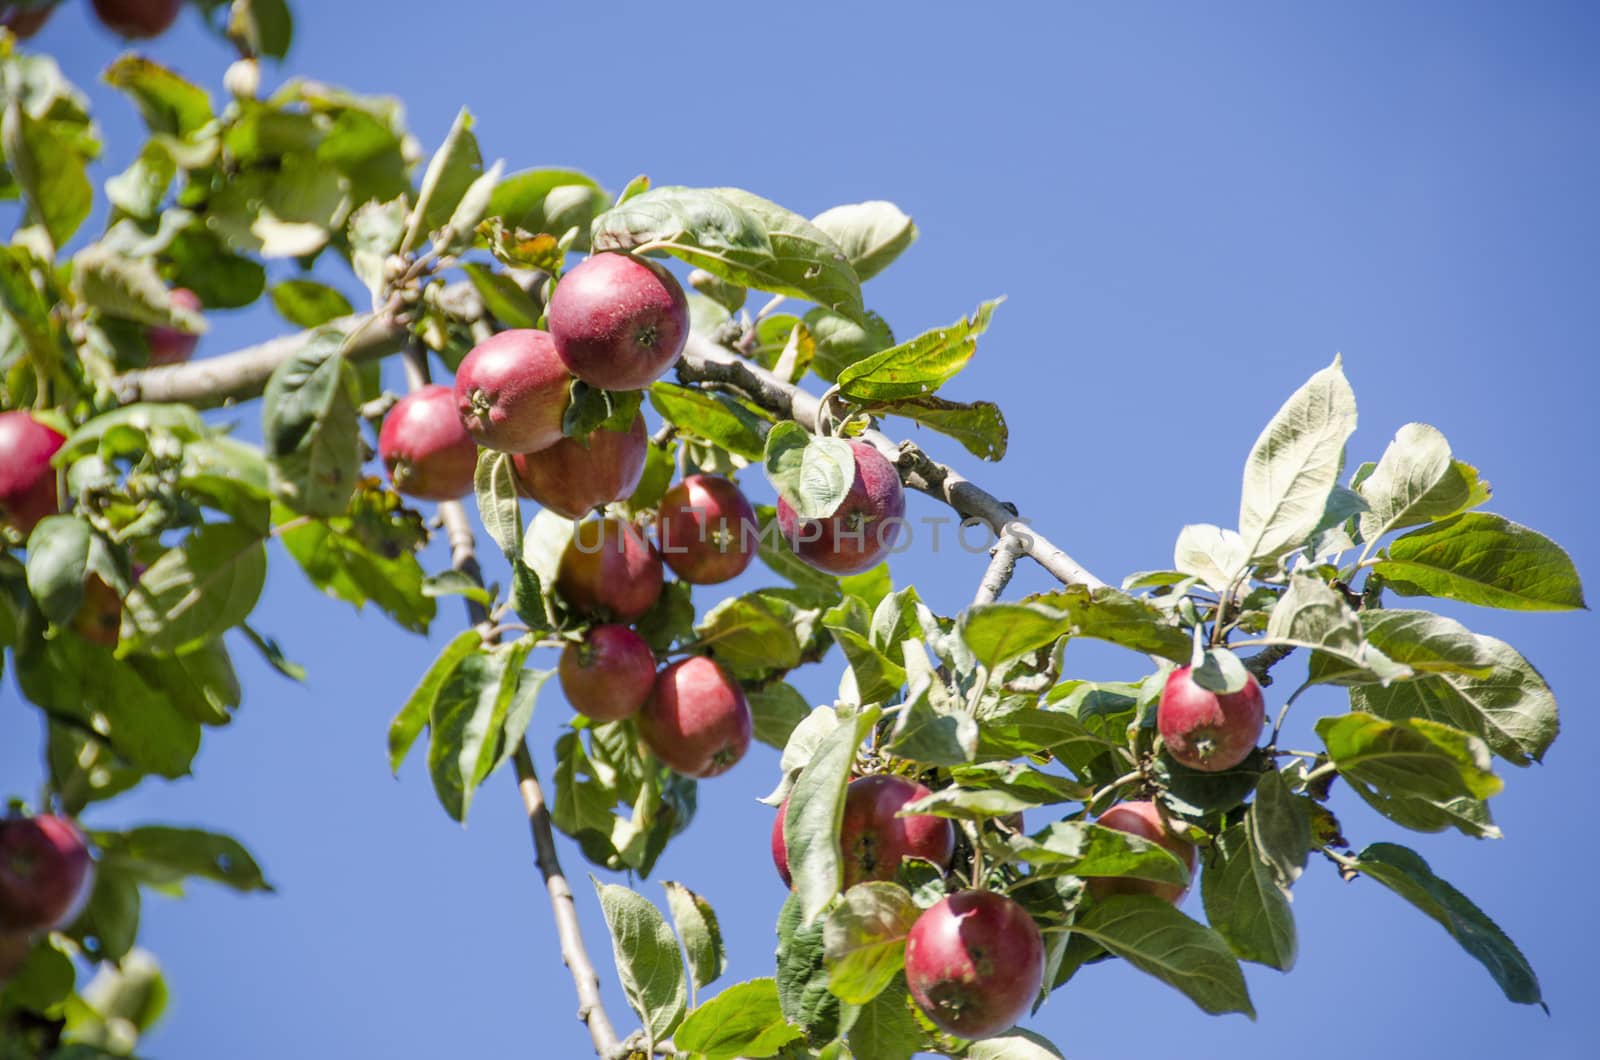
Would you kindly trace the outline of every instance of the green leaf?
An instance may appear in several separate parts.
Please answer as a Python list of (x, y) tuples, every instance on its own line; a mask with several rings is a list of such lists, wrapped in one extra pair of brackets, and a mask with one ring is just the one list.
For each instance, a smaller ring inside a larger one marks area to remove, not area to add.
[(1019, 837), (1013, 845), (1019, 857), (1040, 872), (1083, 877), (1124, 877), (1183, 886), (1189, 884), (1189, 872), (1183, 861), (1159, 843), (1094, 823), (1081, 821), (1055, 821), (1030, 837)]
[(175, 653), (207, 640), (241, 623), (252, 611), (265, 583), (266, 557), (263, 536), (251, 529), (230, 523), (213, 523), (196, 528), (177, 546), (162, 554), (132, 587), (125, 600), (123, 639), (125, 648), (159, 654)]
[(867, 882), (851, 887), (829, 913), (824, 926), (824, 960), (829, 972), (829, 990), (843, 1001), (856, 1005), (866, 1004), (884, 990), (904, 966), (906, 938), (921, 912), (906, 889), (893, 882)]
[(105, 184), (106, 197), (116, 209), (140, 220), (151, 221), (157, 220), (161, 205), (176, 175), (177, 168), (170, 154), (153, 142), (146, 145), (134, 162), (120, 174), (107, 180)]
[(105, 82), (131, 97), (150, 132), (183, 138), (199, 130), (213, 119), (212, 103), (207, 92), (175, 72), (148, 59), (127, 53), (115, 61), (103, 72)]
[(501, 218), (505, 226), (535, 234), (544, 233), (559, 237), (574, 227), (580, 231), (574, 249), (581, 251), (587, 248), (589, 229), (596, 214), (605, 209), (608, 199), (599, 184), (582, 172), (566, 169), (537, 169), (515, 173), (500, 181), (489, 201), (487, 216)]
[(436, 601), (424, 591), (424, 574), (414, 551), (421, 543), (410, 535), (421, 533), (420, 524), (412, 524), (402, 510), (385, 509), (385, 504), (399, 508), (400, 498), (388, 490), (358, 493), (353, 517), (314, 522), (279, 531), (279, 539), (310, 580), (321, 591), (361, 609), (369, 602), (379, 607), (403, 628), (425, 634), (436, 613)]
[(934, 765), (954, 766), (972, 762), (976, 758), (979, 727), (971, 713), (934, 672), (920, 640), (908, 640), (902, 644), (907, 676), (907, 696), (890, 736), (889, 746), (897, 755)]
[(26, 195), (30, 209), (28, 216), (41, 222), (55, 247), (63, 247), (87, 218), (93, 205), (93, 189), (86, 166), (97, 150), (92, 132), (77, 122), (51, 119), (38, 120), (14, 101), (5, 108), (0, 124), (0, 143), (7, 166)]
[(274, 285), (269, 292), (275, 308), (284, 319), (301, 328), (316, 328), (354, 312), (353, 306), (344, 295), (329, 286), (308, 279), (293, 279)]
[(719, 394), (712, 394), (663, 382), (656, 382), (649, 388), (649, 400), (658, 413), (685, 433), (713, 443), (733, 454), (751, 461), (762, 460), (767, 422), (743, 404)]
[(959, 629), (963, 640), (981, 664), (993, 671), (1024, 656), (1048, 647), (1071, 632), (1074, 624), (1069, 616), (1058, 610), (1039, 604), (1000, 602), (976, 605), (962, 615)]
[(785, 819), (784, 835), (795, 892), (801, 902), (804, 924), (813, 923), (839, 890), (843, 877), (839, 840), (844, 808), (845, 792), (856, 751), (880, 713), (874, 708), (867, 708), (827, 733), (794, 785)]
[(202, 879), (221, 884), (241, 892), (269, 892), (273, 890), (256, 861), (245, 847), (231, 836), (192, 829), (152, 825), (137, 827), (120, 832), (94, 832), (92, 837), (104, 863), (126, 873), (151, 886), (168, 887), (188, 879)]
[(1490, 513), (1467, 513), (1417, 529), (1393, 541), (1373, 570), (1385, 580), (1385, 586), (1405, 596), (1425, 595), (1511, 610), (1566, 610), (1586, 608), (1578, 574), (1569, 556), (1559, 545), (1537, 532)]
[(1192, 641), (1190, 635), (1173, 624), (1172, 616), (1145, 601), (1110, 587), (1091, 589), (1085, 586), (1070, 586), (1063, 589), (1026, 598), (1025, 603), (1037, 604), (1061, 613), (1071, 623), (1068, 632), (1072, 635), (1104, 640), (1141, 653), (1156, 655), (1180, 663), (1188, 663), (1192, 653)]
[(1205, 1012), (1213, 1014), (1240, 1012), (1254, 1019), (1255, 1014), (1240, 967), (1220, 935), (1185, 916), (1163, 899), (1147, 895), (1121, 896), (1098, 902), (1074, 922), (1073, 932), (1087, 937), (1141, 970), (1179, 989)]
[(679, 1051), (693, 1054), (697, 1060), (734, 1060), (772, 1056), (783, 1046), (801, 1037), (802, 1032), (784, 1020), (776, 981), (769, 977), (732, 985), (689, 1013), (673, 1036), (674, 1045)]
[(168, 288), (150, 262), (128, 258), (110, 251), (101, 243), (86, 248), (74, 257), (73, 284), (81, 298), (105, 315), (142, 324), (177, 327), (193, 333), (203, 333), (207, 324), (198, 313), (175, 306)]
[(888, 404), (870, 406), (869, 410), (908, 418), (919, 424), (956, 440), (973, 455), (988, 461), (999, 461), (1005, 456), (1008, 444), (1008, 431), (1001, 409), (992, 402), (982, 401), (971, 403), (952, 402), (932, 395), (900, 399)]
[(852, 364), (839, 373), (837, 385), (843, 398), (860, 403), (881, 405), (931, 394), (959, 372), (975, 354), (977, 338), (988, 328), (994, 310), (1004, 299), (994, 299), (981, 304), (973, 316), (946, 327), (932, 330)]
[(535, 328), (542, 313), (539, 303), (509, 275), (496, 271), (488, 265), (476, 262), (465, 262), (462, 268), (489, 312), (507, 328)]
[(297, 512), (314, 516), (342, 515), (349, 506), (362, 466), (359, 407), (359, 384), (354, 369), (341, 355), (342, 335), (327, 328), (274, 371), (263, 394), (263, 445), (271, 462), (275, 493)]
[(461, 632), (447, 644), (427, 671), (391, 723), (388, 735), (388, 751), (391, 770), (397, 773), (412, 746), (431, 718), (436, 700), (459, 664), (482, 647), (482, 637), (476, 629)]
[(1244, 824), (1232, 825), (1215, 840), (1200, 881), (1208, 923), (1227, 941), (1236, 956), (1286, 972), (1293, 967), (1297, 951), (1297, 940), (1291, 907), (1285, 892), (1276, 884), (1271, 870), (1254, 849)]
[(71, 926), (70, 934), (81, 941), (92, 959), (119, 962), (131, 951), (136, 941), (141, 913), (141, 895), (136, 876), (123, 867), (103, 858), (95, 867), (91, 894), (82, 914)]
[(413, 249), (424, 232), (435, 230), (447, 223), (469, 187), (482, 173), (482, 159), (476, 139), (472, 132), (473, 118), (463, 107), (457, 114), (440, 147), (433, 155), (425, 172), (404, 236), (397, 247), (401, 254)]
[(1062, 1060), (1062, 1055), (1055, 1046), (1042, 1037), (1032, 1032), (1020, 1029), (1014, 1029), (1004, 1034), (974, 1043), (966, 1054), (967, 1060)]
[[(716, 915), (708, 901), (682, 884), (674, 881), (666, 881), (662, 884), (666, 891), (669, 909), (687, 959), (694, 987), (701, 989), (713, 982), (727, 969), (727, 957)], [(775, 986), (772, 995), (773, 1008), (777, 1009)]]
[(696, 628), (696, 643), (704, 644), (708, 654), (738, 680), (757, 680), (795, 668), (801, 661), (802, 651), (796, 630), (806, 623), (801, 611), (788, 601), (760, 592), (724, 600), (709, 612)]
[(1251, 561), (1269, 561), (1304, 543), (1318, 526), (1342, 467), (1345, 443), (1357, 424), (1355, 398), (1343, 373), (1340, 357), (1331, 366), (1317, 373), (1288, 399), (1256, 440), (1245, 467), (1238, 529)]
[(819, 1044), (832, 1040), (841, 1028), (841, 1001), (828, 990), (829, 977), (824, 962), (824, 923), (818, 919), (808, 924), (804, 922), (803, 901), (797, 893), (791, 893), (780, 910), (777, 925), (778, 938), (776, 979), (781, 1011), (787, 1021), (803, 1029), (808, 1042)]
[(1339, 772), (1365, 801), (1394, 821), (1414, 830), (1438, 831), (1452, 825), (1468, 835), (1496, 838), (1500, 832), (1489, 822), (1484, 800), (1498, 793), (1503, 784), (1490, 770), (1490, 753), (1484, 742), (1468, 733), (1423, 718), (1389, 722), (1369, 714), (1356, 713), (1322, 718), (1315, 726)]
[(1555, 696), (1539, 672), (1509, 644), (1491, 637), (1467, 634), (1475, 650), (1471, 656), (1459, 649), (1460, 642), (1452, 630), (1448, 639), (1412, 640), (1421, 630), (1462, 629), (1448, 619), (1425, 612), (1379, 610), (1362, 614), (1371, 640), (1421, 671), (1425, 665), (1407, 652), (1428, 653), (1433, 660), (1448, 659), (1456, 664), (1488, 662), (1487, 671), (1444, 671), (1445, 662), (1435, 661), (1436, 672), (1383, 688), (1368, 686), (1350, 688), (1351, 706), (1394, 722), (1418, 717), (1455, 727), (1483, 739), (1493, 752), (1519, 766), (1540, 760), (1557, 735), (1559, 724)]
[(1409, 667), (1391, 659), (1365, 639), (1361, 622), (1342, 596), (1316, 576), (1297, 572), (1291, 578), (1289, 588), (1275, 605), (1268, 621), (1266, 639), (1271, 642), (1313, 648), (1332, 664), (1313, 670), (1319, 680), (1372, 681), (1386, 684), (1412, 675)]
[(485, 530), (508, 558), (522, 556), (523, 528), (512, 455), (489, 449), (479, 449), (474, 485), (479, 515)]
[(490, 196), (503, 175), (504, 163), (498, 160), (488, 170), (469, 184), (450, 216), (447, 224), (449, 236), (440, 235), (439, 251), (443, 254), (456, 254), (470, 247), (472, 241), (489, 205)]
[(1237, 532), (1208, 524), (1186, 525), (1180, 532), (1174, 550), (1174, 569), (1178, 572), (1200, 578), (1208, 587), (1220, 593), (1227, 591), (1237, 583), (1246, 571), (1249, 559), (1245, 543)]
[(1405, 847), (1386, 842), (1368, 845), (1357, 857), (1357, 869), (1400, 895), (1442, 926), (1467, 952), (1485, 966), (1510, 1001), (1523, 1004), (1544, 1004), (1536, 974), (1518, 948), (1487, 915), (1449, 883), (1437, 877), (1419, 855)]
[(88, 523), (73, 516), (55, 515), (45, 517), (33, 528), (27, 542), (26, 575), (28, 588), (46, 618), (59, 626), (73, 617), (82, 601), (94, 537)]
[(862, 1060), (911, 1060), (928, 1036), (919, 1024), (903, 976), (897, 975), (888, 987), (880, 992), (855, 1015), (846, 1035), (851, 1053)]
[(21, 966), (10, 975), (0, 996), (8, 1010), (15, 1007), (34, 1012), (48, 1012), (71, 996), (76, 978), (76, 970), (72, 959), (51, 936), (47, 936), (33, 944)]
[(857, 317), (863, 312), (859, 282), (845, 255), (827, 234), (804, 218), (755, 195), (735, 188), (701, 189), (667, 186), (654, 188), (608, 210), (594, 220), (591, 240), (594, 251), (627, 250), (644, 247), (666, 251), (733, 284), (804, 299)]
[(855, 477), (855, 459), (849, 444), (844, 439), (812, 435), (793, 421), (786, 421), (774, 427), (767, 435), (763, 460), (766, 473), (780, 497), (786, 500), (802, 519), (825, 519), (833, 514), (848, 494)]
[(688, 1004), (683, 959), (676, 937), (654, 905), (627, 888), (593, 880), (610, 933), (615, 959), (625, 995), (652, 1040), (658, 1042), (668, 1037), (683, 1019)]
[(534, 692), (549, 674), (521, 671), (522, 664), (532, 647), (532, 639), (527, 639), (466, 655), (449, 674), (433, 701), (429, 717), (430, 741), (428, 761), (436, 792), (448, 815), (464, 824), (475, 792), (497, 760), (503, 727), (524, 682), (534, 682)]
[(161, 657), (138, 655), (128, 660), (148, 685), (160, 692), (185, 716), (201, 724), (217, 726), (227, 724), (231, 719), (230, 712), (239, 706), (243, 692), (222, 638), (215, 638), (177, 655)]
[(858, 320), (831, 309), (817, 307), (807, 311), (802, 320), (814, 344), (812, 368), (818, 376), (831, 383), (848, 367), (894, 345), (894, 336), (887, 323), (876, 313), (868, 311)]
[(1274, 881), (1286, 891), (1303, 873), (1312, 843), (1311, 824), (1304, 799), (1292, 793), (1281, 772), (1273, 770), (1263, 774), (1256, 789), (1256, 797), (1246, 814), (1245, 823), (1249, 841), (1256, 858), (1271, 870)]
[(1359, 492), (1369, 507), (1358, 523), (1362, 539), (1371, 544), (1387, 532), (1447, 517), (1459, 512), (1470, 496), (1469, 481), (1456, 470), (1448, 442), (1438, 430), (1425, 424), (1413, 423), (1401, 427), (1370, 475), (1363, 480)]
[(890, 264), (916, 240), (919, 234), (916, 224), (894, 204), (886, 201), (870, 201), (834, 207), (815, 217), (813, 223), (832, 238), (846, 256), (862, 283), (880, 272)]
[(230, 37), (244, 43), (251, 55), (282, 59), (286, 57), (292, 39), (293, 23), (290, 10), (285, 0), (237, 0), (231, 7), (228, 28)]
[(791, 684), (779, 681), (745, 693), (753, 717), (754, 735), (756, 739), (782, 752), (795, 729), (810, 712), (809, 702)]

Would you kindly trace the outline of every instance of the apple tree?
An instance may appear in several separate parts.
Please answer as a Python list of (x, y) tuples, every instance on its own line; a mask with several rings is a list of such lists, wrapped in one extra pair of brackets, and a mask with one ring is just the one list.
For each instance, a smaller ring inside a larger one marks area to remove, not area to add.
[[(13, 812), (0, 825), (0, 1057), (129, 1056), (169, 990), (155, 957), (137, 946), (142, 896), (199, 881), (269, 892), (268, 879), (240, 839), (170, 824), (97, 828), (96, 808), (150, 778), (181, 776), (242, 700), (230, 653), (253, 649), (291, 680), (301, 675), (252, 616), (270, 568), (293, 567), (325, 593), (417, 633), (466, 617), (387, 729), (389, 762), (422, 759), (444, 813), (463, 822), (491, 774), (514, 773), (582, 1016), (598, 1056), (1036, 1059), (1060, 1054), (1020, 1023), (1101, 961), (1123, 960), (1212, 1013), (1254, 1013), (1240, 961), (1290, 971), (1297, 953), (1290, 892), (1305, 871), (1329, 871), (1392, 891), (1451, 934), (1516, 1004), (1542, 1003), (1534, 970), (1490, 917), (1407, 846), (1359, 841), (1373, 813), (1417, 832), (1492, 836), (1498, 765), (1539, 761), (1558, 732), (1551, 689), (1521, 652), (1428, 609), (1434, 599), (1523, 611), (1584, 607), (1573, 563), (1549, 538), (1488, 510), (1489, 486), (1436, 429), (1417, 423), (1349, 452), (1357, 401), (1336, 358), (1285, 400), (1245, 458), (1237, 526), (1183, 526), (1170, 561), (1106, 584), (965, 473), (1007, 454), (1000, 407), (939, 396), (974, 355), (997, 301), (909, 338), (869, 308), (862, 287), (917, 239), (916, 225), (888, 201), (843, 204), (809, 219), (741, 188), (603, 184), (577, 170), (484, 164), (467, 110), (430, 153), (407, 132), (399, 102), (300, 79), (266, 89), (263, 67), (289, 47), (292, 24), (283, 0), (195, 0), (208, 23), (239, 50), (217, 93), (132, 53), (104, 72), (143, 120), (143, 144), (117, 144), (124, 167), (97, 189), (86, 168), (106, 150), (82, 94), (24, 41), (53, 11), (51, 0), (0, 3), (0, 191), (20, 218), (0, 259), (0, 655), (42, 726), (41, 775), (6, 779)], [(727, 958), (714, 910), (688, 883), (666, 882), (664, 908), (633, 887), (693, 820), (701, 787), (738, 764), (753, 740), (780, 750), (771, 852), (790, 897), (776, 904), (773, 975), (715, 989)], [(992, 535), (969, 607), (944, 616), (890, 577), (911, 493)], [(285, 334), (231, 354), (195, 353), (208, 313), (264, 300), (286, 320)], [(553, 677), (570, 704), (549, 786), (536, 775), (525, 732)], [(630, 1014), (607, 1013), (575, 903), (599, 903)], [(179, 0), (93, 0), (104, 24), (133, 39), (161, 33), (179, 13)], [(1283, 721), (1304, 689), (1344, 687), (1349, 709), (1317, 720), (1312, 747), (1281, 744)], [(1124, 681), (1089, 681), (1064, 669), (1062, 647), (1077, 638), (1126, 649)], [(960, 471), (901, 438), (911, 423), (954, 440), (968, 454)], [(1003, 600), (1015, 564), (1027, 561), (1059, 579), (1054, 591)], [(810, 703), (789, 680), (803, 666), (839, 673), (837, 696)], [(595, 891), (569, 884), (555, 832), (592, 867)], [(451, 568), (425, 571), (417, 553), (435, 532), (449, 540)], [(768, 584), (711, 603), (702, 592), (753, 570)], [(385, 393), (375, 366), (401, 358), (408, 393)], [(479, 548), (504, 556), (506, 585), (483, 578)], [(232, 435), (244, 416), (260, 417), (261, 446)], [(268, 285), (267, 263), (296, 275)]]

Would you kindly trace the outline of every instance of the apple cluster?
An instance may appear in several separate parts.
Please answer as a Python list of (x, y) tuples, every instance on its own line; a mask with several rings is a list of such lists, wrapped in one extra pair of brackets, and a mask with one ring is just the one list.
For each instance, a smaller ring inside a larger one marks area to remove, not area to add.
[(0, 820), (0, 984), (10, 977), (30, 950), (32, 936), (68, 924), (81, 908), (92, 885), (92, 860), (84, 837), (70, 820), (52, 815), (12, 816)]
[[(150, 39), (161, 35), (173, 25), (181, 12), (184, 0), (92, 0), (93, 10), (103, 25), (114, 33), (131, 40)], [(34, 4), (0, 4), (0, 25), (10, 30), (20, 39), (29, 39), (41, 30), (59, 4), (56, 0), (45, 0)]]

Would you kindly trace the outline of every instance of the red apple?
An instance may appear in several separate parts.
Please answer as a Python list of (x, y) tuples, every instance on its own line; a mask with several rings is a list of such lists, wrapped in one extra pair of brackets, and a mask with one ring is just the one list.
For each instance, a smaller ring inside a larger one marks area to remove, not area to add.
[(64, 443), (66, 437), (20, 410), (0, 412), (0, 518), (25, 536), (45, 516), (57, 513), (59, 509), (55, 471), (50, 464), (51, 459)]
[(1167, 752), (1175, 761), (1200, 771), (1218, 772), (1232, 768), (1244, 760), (1256, 746), (1264, 726), (1265, 715), (1262, 691), (1254, 676), (1249, 676), (1244, 688), (1234, 693), (1218, 694), (1202, 687), (1194, 681), (1190, 666), (1175, 669), (1169, 676), (1158, 703), (1157, 724)]
[(562, 422), (570, 400), (571, 379), (546, 332), (530, 329), (517, 329), (500, 332), (474, 347), (460, 363), (454, 383), (454, 395), (461, 422), (481, 446), (509, 453), (529, 453), (551, 446), (563, 439)]
[(610, 517), (579, 523), (560, 560), (557, 573), (557, 588), (566, 601), (583, 614), (610, 618), (619, 622), (630, 622), (644, 615), (654, 604), (663, 587), (662, 560), (654, 547), (636, 526), (618, 518)]
[(637, 390), (649, 386), (679, 359), (689, 332), (687, 299), (675, 278), (661, 265), (623, 253), (602, 253), (589, 258), (562, 276), (548, 305), (549, 328), (560, 356), (572, 373), (589, 384), (607, 390)]
[(94, 9), (101, 22), (115, 33), (130, 39), (147, 39), (159, 36), (172, 26), (181, 11), (183, 0), (92, 0)]
[[(149, 350), (149, 365), (162, 366), (187, 362), (192, 357), (199, 340), (199, 335), (169, 326), (151, 326), (146, 331), (146, 338)], [(193, 312), (198, 312), (203, 308), (198, 296), (188, 289), (179, 287), (172, 290), (171, 301), (176, 307)]]
[(54, 5), (47, 5), (39, 7), (20, 7), (14, 4), (0, 4), (0, 25), (10, 30), (20, 40), (30, 39), (39, 31), (54, 11)]
[(114, 649), (118, 643), (124, 602), (117, 590), (97, 574), (90, 574), (85, 581), (83, 598), (71, 622), (71, 629), (84, 638), (103, 647)]
[(478, 448), (459, 418), (451, 388), (432, 383), (399, 399), (384, 419), (379, 436), (379, 453), (396, 491), (415, 498), (437, 501), (457, 499), (473, 491)]
[(626, 626), (601, 624), (589, 630), (583, 642), (570, 644), (563, 650), (558, 666), (560, 684), (569, 702), (576, 711), (594, 720), (602, 722), (617, 721), (637, 713), (651, 693), (656, 676), (655, 658), (649, 646), (641, 636)]
[(955, 836), (951, 820), (931, 815), (896, 816), (907, 803), (930, 795), (928, 788), (899, 776), (877, 775), (853, 780), (847, 787), (840, 838), (843, 861), (843, 885), (846, 889), (860, 882), (894, 880), (904, 857), (919, 857), (947, 870), (953, 857)]
[(652, 691), (638, 716), (639, 731), (648, 746), (663, 763), (682, 775), (704, 780), (727, 771), (743, 757), (751, 743), (753, 724), (746, 698), (740, 686), (709, 658), (694, 656), (665, 667), (656, 678)]
[[(1195, 845), (1172, 831), (1163, 818), (1157, 805), (1151, 801), (1142, 800), (1117, 803), (1098, 817), (1098, 824), (1157, 843), (1178, 857), (1186, 866), (1192, 880), (1198, 869), (1198, 852)], [(1088, 880), (1088, 889), (1097, 899), (1119, 894), (1147, 894), (1162, 898), (1174, 904), (1180, 903), (1189, 888), (1185, 885), (1167, 884), (1128, 877), (1097, 877)]]
[(941, 1031), (967, 1039), (987, 1038), (1010, 1028), (1028, 1012), (1041, 989), (1044, 966), (1044, 948), (1041, 934), (1026, 910), (1012, 899), (993, 892), (968, 890), (949, 895), (921, 913), (907, 937), (905, 972), (910, 993), (921, 1010)]
[(836, 575), (859, 573), (875, 565), (893, 546), (904, 519), (905, 505), (903, 488), (895, 466), (867, 442), (849, 440), (855, 460), (855, 475), (845, 499), (831, 516), (820, 520), (801, 520), (789, 503), (780, 497), (777, 506), (778, 529), (793, 546), (798, 556), (816, 569)]
[(694, 584), (720, 584), (740, 575), (756, 556), (760, 529), (753, 510), (737, 484), (719, 475), (696, 474), (688, 476), (665, 493), (658, 511), (657, 536), (665, 563), (684, 581)]
[(88, 848), (81, 833), (70, 821), (49, 814), (32, 817), (13, 816), (0, 820), (0, 932), (34, 932), (58, 927), (75, 908), (86, 889), (91, 863)]
[(596, 508), (630, 496), (642, 477), (647, 455), (648, 442), (643, 415), (636, 415), (628, 431), (596, 430), (582, 440), (566, 437), (535, 453), (513, 456), (513, 468), (520, 491), (546, 508), (568, 518), (579, 519)]

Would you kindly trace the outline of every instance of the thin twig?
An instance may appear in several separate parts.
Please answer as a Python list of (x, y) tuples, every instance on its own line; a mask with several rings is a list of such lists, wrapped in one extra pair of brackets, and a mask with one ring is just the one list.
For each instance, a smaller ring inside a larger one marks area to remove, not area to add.
[(992, 558), (983, 576), (973, 602), (974, 606), (995, 602), (1004, 590), (1013, 576), (1016, 561), (1023, 552), (1022, 543), (1019, 537), (1007, 530), (991, 549)]

